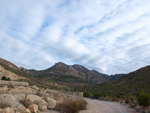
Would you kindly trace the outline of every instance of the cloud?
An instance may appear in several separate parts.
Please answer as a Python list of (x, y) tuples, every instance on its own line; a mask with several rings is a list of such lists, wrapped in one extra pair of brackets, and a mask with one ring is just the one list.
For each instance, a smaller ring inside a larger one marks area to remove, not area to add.
[(132, 1), (126, 0), (115, 0), (111, 1), (101, 0), (69, 0), (58, 0), (60, 1), (52, 0), (45, 0), (39, 1), (13, 0), (15, 1), (7, 0), (0, 0), (0, 48), (1, 57), (6, 59), (16, 64), (27, 68), (44, 69), (48, 68), (56, 62), (61, 61), (70, 64), (74, 64), (74, 63), (83, 65), (91, 69), (95, 69), (101, 72), (109, 74), (122, 73), (127, 73), (143, 66), (149, 65), (150, 61), (149, 59), (150, 53), (148, 50), (150, 49), (149, 45), (150, 43), (149, 37), (150, 31), (150, 1), (146, 0), (136, 0)]

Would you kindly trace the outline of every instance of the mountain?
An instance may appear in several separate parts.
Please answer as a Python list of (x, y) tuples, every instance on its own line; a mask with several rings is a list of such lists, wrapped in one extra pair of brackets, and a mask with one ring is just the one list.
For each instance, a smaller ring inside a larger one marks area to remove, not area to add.
[(109, 81), (117, 80), (126, 74), (113, 74), (115, 75), (111, 75), (107, 77)]
[(103, 74), (98, 72), (94, 70), (92, 70), (92, 71), (88, 69), (83, 66), (77, 64), (73, 65), (67, 65), (61, 62), (56, 63), (54, 66), (53, 66), (48, 69), (40, 71), (30, 70), (29, 70), (32, 75), (35, 76), (39, 76), (41, 77), (47, 75), (47, 78), (49, 75), (49, 77), (53, 75), (53, 74), (58, 75), (66, 76), (71, 77), (76, 77), (84, 80), (84, 81), (96, 83), (101, 83), (109, 81), (107, 79), (108, 75)]
[(87, 88), (84, 90), (92, 92), (106, 93), (111, 96), (115, 96), (120, 95), (118, 96), (129, 95), (134, 95), (138, 92), (142, 90), (144, 90), (146, 92), (150, 93), (150, 66), (147, 66), (132, 72), (128, 74), (123, 75), (122, 77), (117, 80), (110, 82), (106, 82), (108, 83), (94, 85), (93, 87)]

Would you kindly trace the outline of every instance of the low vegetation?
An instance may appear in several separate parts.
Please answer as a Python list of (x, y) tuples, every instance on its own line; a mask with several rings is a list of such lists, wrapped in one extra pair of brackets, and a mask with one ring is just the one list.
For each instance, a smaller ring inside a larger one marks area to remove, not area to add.
[(77, 113), (81, 110), (85, 110), (86, 108), (87, 102), (83, 99), (77, 99), (69, 98), (71, 99), (67, 99), (62, 102), (58, 104), (57, 103), (56, 110), (57, 110), (61, 112), (62, 113)]
[(1, 80), (11, 81), (10, 80), (10, 78), (5, 77), (7, 76), (2, 76)]
[(24, 95), (26, 96), (24, 97), (20, 100), (21, 105), (22, 104), (27, 108), (33, 103), (28, 99), (28, 95)]
[(146, 107), (150, 105), (150, 94), (144, 92), (144, 91), (140, 91), (142, 92), (139, 92), (136, 96), (137, 101), (139, 105)]

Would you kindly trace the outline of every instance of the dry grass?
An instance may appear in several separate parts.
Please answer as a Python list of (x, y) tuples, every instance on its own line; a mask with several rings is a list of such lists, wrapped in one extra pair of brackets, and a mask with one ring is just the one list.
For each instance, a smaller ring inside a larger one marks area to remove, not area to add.
[(24, 107), (28, 108), (32, 103), (27, 97), (27, 95), (25, 95), (25, 97), (20, 100), (20, 103), (24, 105)]
[(86, 108), (87, 102), (83, 99), (77, 99), (69, 98), (71, 99), (66, 99), (61, 103), (57, 104), (56, 109), (57, 110), (61, 112), (62, 113), (77, 113), (81, 110), (85, 110)]

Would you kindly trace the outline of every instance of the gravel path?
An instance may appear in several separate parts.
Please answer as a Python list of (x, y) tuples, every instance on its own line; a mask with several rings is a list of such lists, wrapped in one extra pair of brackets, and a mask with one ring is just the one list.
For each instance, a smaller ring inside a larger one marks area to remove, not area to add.
[(127, 107), (129, 106), (121, 104), (120, 104), (116, 102), (105, 101), (101, 101), (93, 99), (84, 99), (88, 102), (87, 109), (87, 110), (80, 111), (80, 113), (136, 113), (131, 109)]

